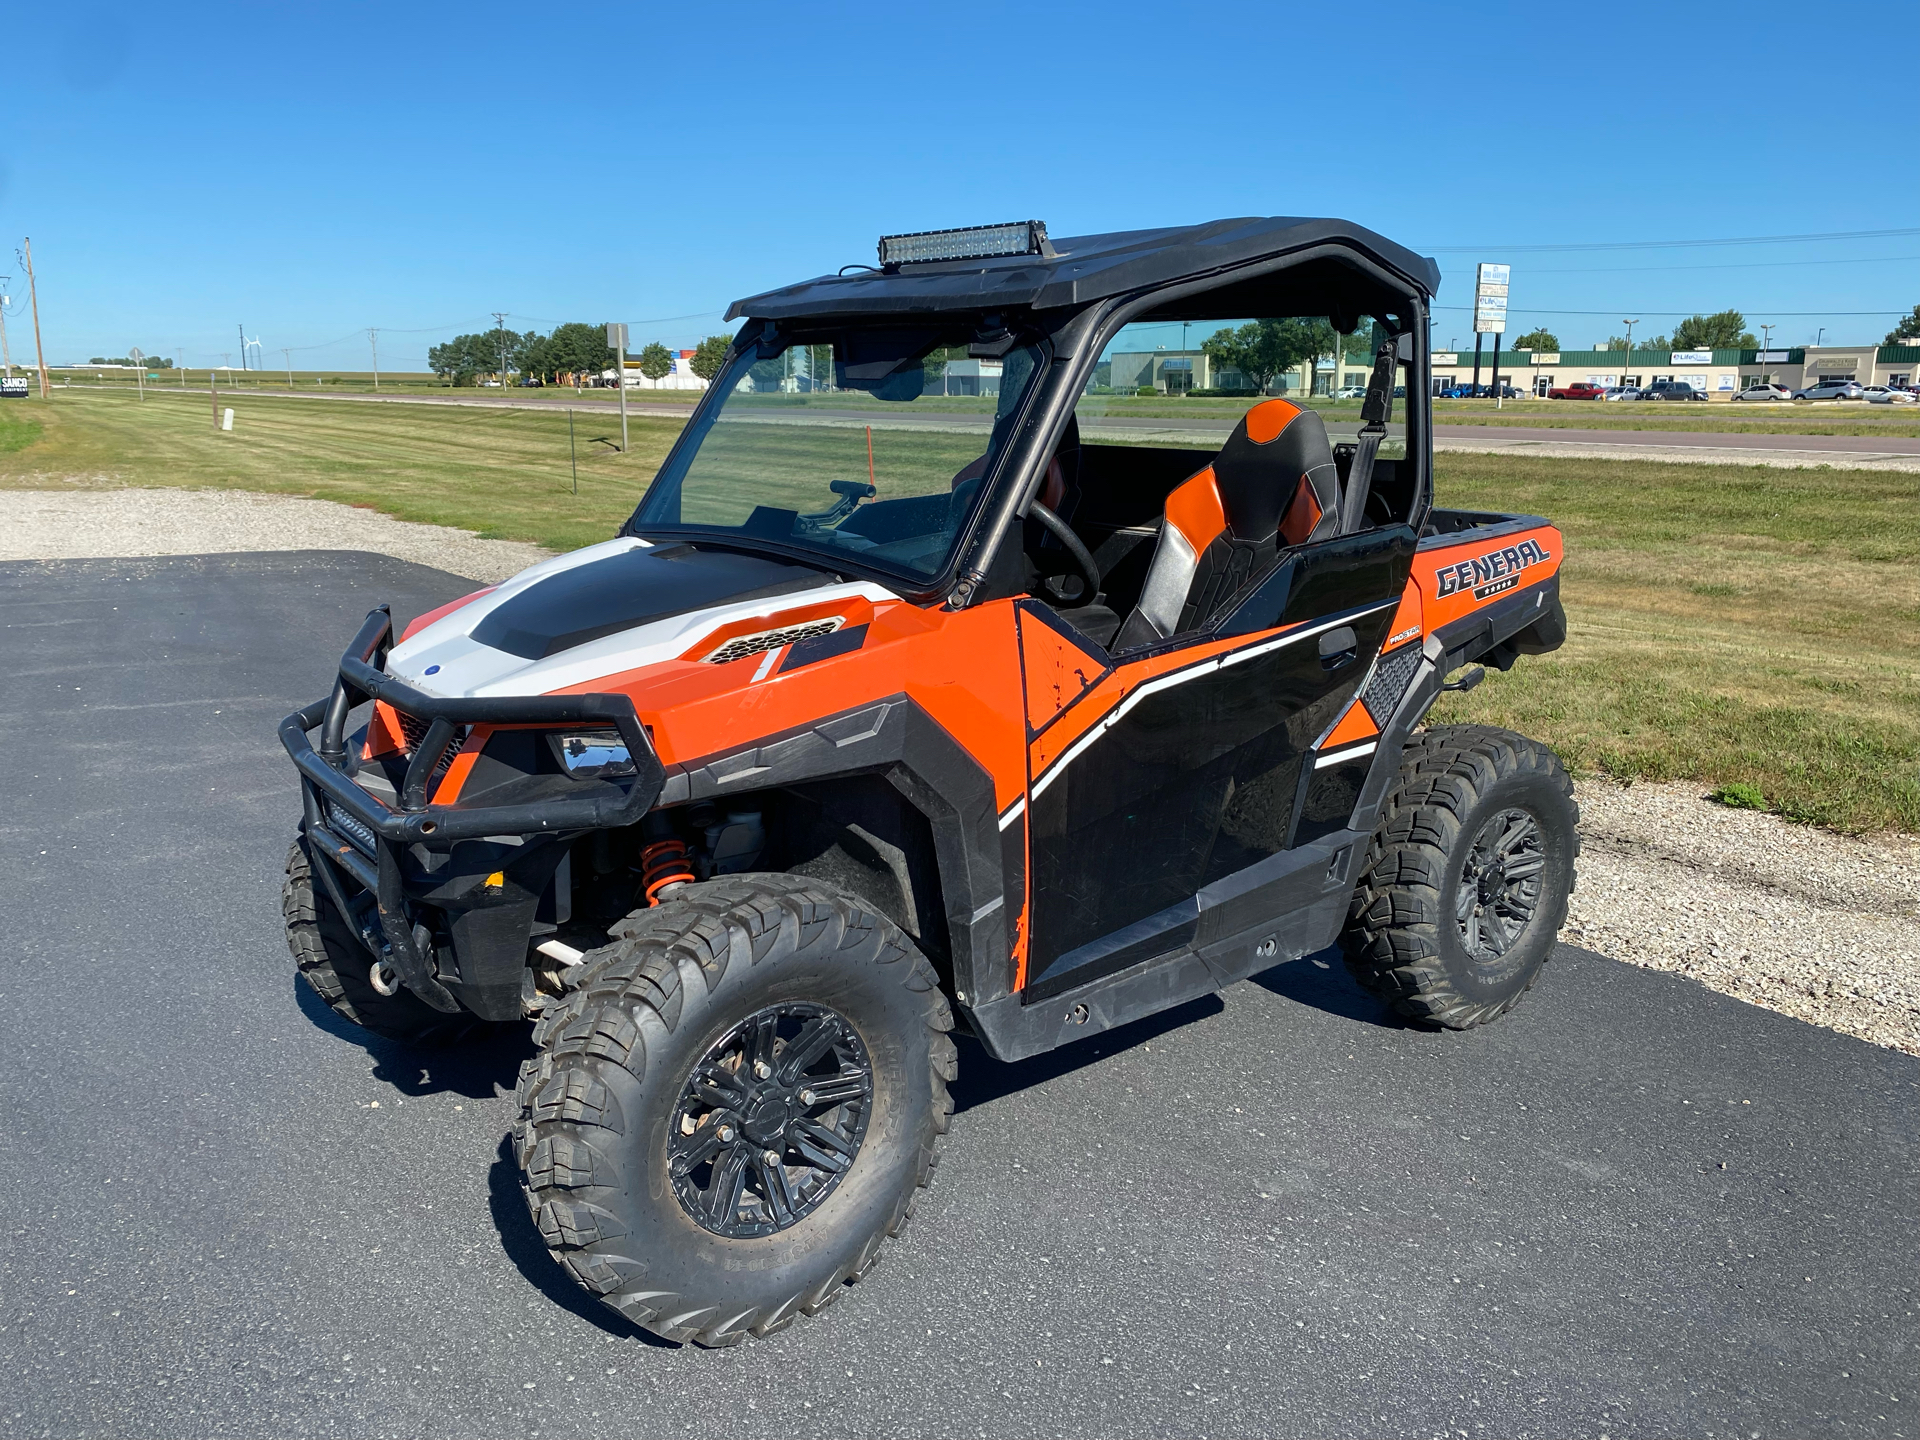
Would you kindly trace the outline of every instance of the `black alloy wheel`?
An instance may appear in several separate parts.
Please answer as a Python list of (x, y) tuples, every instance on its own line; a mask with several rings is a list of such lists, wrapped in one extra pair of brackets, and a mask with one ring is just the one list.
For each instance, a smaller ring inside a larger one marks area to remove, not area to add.
[(1359, 878), (1342, 943), (1348, 968), (1359, 983), (1403, 1016), (1459, 1030), (1483, 1024), (1509, 1011), (1538, 977), (1567, 914), (1579, 845), (1578, 812), (1566, 772), (1550, 749), (1509, 731), (1472, 726), (1435, 726), (1410, 738), (1403, 752), (1398, 786), (1390, 795)]
[(1543, 834), (1538, 819), (1525, 809), (1509, 808), (1494, 815), (1480, 828), (1468, 850), (1454, 903), (1462, 948), (1476, 964), (1496, 972), (1533, 919), (1541, 897), (1543, 871), (1547, 861)]
[(873, 1065), (863, 1042), (847, 1018), (822, 1005), (790, 1002), (764, 1008), (728, 1030), (694, 1066), (682, 1091), (669, 1143), (669, 1165), (675, 1192), (690, 1217), (713, 1233), (735, 1239), (770, 1235), (794, 1225), (818, 1208), (853, 1164), (866, 1133), (874, 1089)]

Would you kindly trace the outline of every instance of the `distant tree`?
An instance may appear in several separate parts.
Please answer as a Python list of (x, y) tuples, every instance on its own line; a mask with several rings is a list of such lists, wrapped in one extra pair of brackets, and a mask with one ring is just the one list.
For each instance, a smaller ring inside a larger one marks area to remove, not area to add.
[(1202, 343), (1201, 350), (1217, 368), (1237, 370), (1256, 391), (1264, 392), (1275, 378), (1301, 363), (1332, 352), (1338, 338), (1332, 326), (1324, 320), (1290, 317), (1254, 320), (1236, 329), (1223, 328)]
[(731, 335), (714, 335), (703, 339), (697, 347), (690, 361), (690, 367), (695, 375), (710, 382), (719, 371), (732, 340)]
[(1920, 305), (1916, 305), (1911, 315), (1904, 318), (1890, 331), (1882, 343), (1889, 346), (1913, 343), (1920, 343)]
[(664, 345), (657, 341), (648, 343), (639, 354), (639, 368), (646, 378), (657, 382), (672, 372), (674, 358)]
[(1556, 335), (1544, 329), (1536, 329), (1513, 339), (1510, 343), (1513, 349), (1518, 350), (1556, 352), (1560, 349), (1560, 341)]
[[(1634, 341), (1634, 348), (1639, 351), (1648, 351), (1669, 350), (1673, 347), (1665, 335), (1639, 338)], [(1604, 350), (1623, 350), (1627, 348), (1625, 340), (1621, 337), (1610, 337), (1605, 343), (1597, 348)]]
[(1746, 331), (1744, 317), (1741, 312), (1732, 309), (1709, 315), (1697, 314), (1681, 322), (1673, 334), (1671, 348), (1681, 350), (1700, 350), (1754, 348), (1758, 343), (1756, 337)]
[(556, 327), (547, 338), (546, 362), (549, 366), (548, 374), (569, 374), (573, 376), (575, 388), (579, 388), (581, 379), (596, 376), (614, 363), (614, 353), (605, 341), (605, 327), (578, 322), (569, 322)]

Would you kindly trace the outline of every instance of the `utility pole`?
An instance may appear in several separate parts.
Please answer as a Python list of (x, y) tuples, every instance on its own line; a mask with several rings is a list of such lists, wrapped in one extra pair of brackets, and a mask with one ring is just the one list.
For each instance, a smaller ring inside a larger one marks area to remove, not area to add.
[(1631, 331), (1633, 326), (1638, 323), (1638, 319), (1623, 319), (1623, 324), (1625, 328), (1625, 357), (1620, 378), (1620, 383), (1623, 388), (1627, 385), (1627, 370), (1631, 365), (1632, 348), (1631, 343)]
[(379, 391), (379, 378), (377, 352), (377, 329), (369, 327), (368, 332), (372, 351), (373, 367), (373, 380), (375, 393)]
[(31, 258), (30, 236), (23, 239), (25, 248), (24, 260), (29, 279), (31, 311), (33, 315), (38, 373), (41, 399), (50, 399), (50, 386), (47, 367), (45, 362), (37, 304), (37, 288)]
[(186, 374), (182, 363), (183, 353), (181, 349), (177, 347), (175, 352), (176, 368), (180, 371), (181, 387), (184, 391), (187, 387)]
[(130, 352), (129, 358), (133, 360), (135, 366), (138, 397), (140, 401), (144, 402), (144, 387), (145, 357), (137, 347), (133, 347)]
[(242, 347), (241, 351), (243, 364), (243, 371), (248, 368), (247, 349), (246, 339), (244, 333), (244, 325), (241, 324), (237, 326)]
[(508, 385), (506, 337), (504, 327), (505, 312), (491, 312), (496, 320), (496, 329), (500, 344), (500, 361), (501, 365), (500, 378), (503, 391)]
[(610, 322), (606, 326), (608, 344), (616, 349), (616, 384), (618, 388), (622, 430), (621, 454), (628, 453), (628, 425), (625, 377), (625, 349), (628, 337), (626, 324), (622, 322)]
[(210, 365), (209, 370), (210, 394), (212, 406), (213, 428), (217, 434), (220, 428), (220, 408), (218, 403), (217, 380), (216, 373)]
[(290, 347), (283, 347), (283, 355), (286, 360), (289, 389), (290, 391), (294, 388), (293, 374), (291, 369), (290, 352)]
[[(10, 350), (8, 346), (5, 323), (5, 314), (10, 302), (10, 295), (0, 294), (0, 373), (11, 378)], [(11, 276), (0, 276), (0, 286), (11, 280)]]

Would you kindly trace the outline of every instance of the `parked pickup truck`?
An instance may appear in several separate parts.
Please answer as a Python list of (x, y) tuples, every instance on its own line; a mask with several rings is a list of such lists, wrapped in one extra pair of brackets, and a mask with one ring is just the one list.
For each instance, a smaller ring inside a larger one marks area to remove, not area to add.
[(1586, 400), (1601, 400), (1606, 392), (1606, 386), (1585, 382), (1577, 382), (1566, 386), (1553, 388), (1548, 391), (1548, 398), (1553, 399)]

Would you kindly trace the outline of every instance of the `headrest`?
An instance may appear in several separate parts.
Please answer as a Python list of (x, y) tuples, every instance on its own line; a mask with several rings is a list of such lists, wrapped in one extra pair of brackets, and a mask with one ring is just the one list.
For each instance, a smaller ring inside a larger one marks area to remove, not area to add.
[(1215, 459), (1213, 469), (1230, 532), (1236, 540), (1258, 542), (1273, 538), (1302, 478), (1308, 479), (1322, 510), (1336, 510), (1338, 484), (1331, 443), (1319, 414), (1277, 397), (1254, 405), (1241, 419)]

